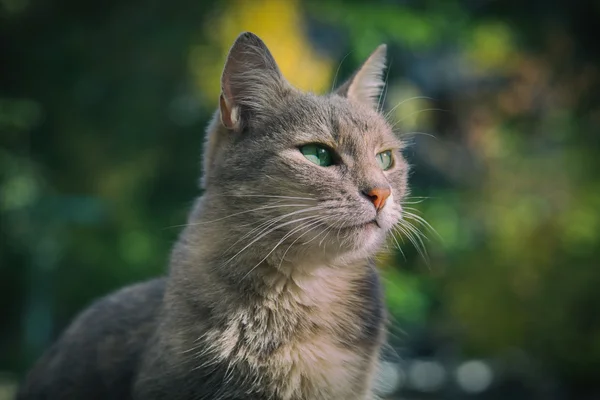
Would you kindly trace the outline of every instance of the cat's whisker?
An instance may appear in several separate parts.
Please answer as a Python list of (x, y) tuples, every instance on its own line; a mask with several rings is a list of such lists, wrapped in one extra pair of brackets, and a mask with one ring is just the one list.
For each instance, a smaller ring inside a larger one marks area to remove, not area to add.
[(426, 108), (428, 109), (423, 109), (415, 111), (405, 116), (393, 124), (391, 127), (392, 130), (400, 123), (408, 118), (413, 117), (411, 116), (417, 115), (424, 112), (435, 111), (445, 112), (449, 112), (449, 110), (442, 109), (436, 108)]
[[(322, 235), (325, 234), (324, 238), (319, 242), (319, 246), (321, 246), (322, 242), (323, 239), (328, 235), (325, 233), (332, 229), (332, 224), (328, 224), (329, 226), (324, 229), (308, 241), (304, 243), (304, 245), (308, 244), (317, 239)], [(330, 215), (319, 221), (321, 223), (328, 219), (335, 218), (335, 216), (334, 215)]]
[(319, 247), (323, 246), (323, 250), (324, 249), (326, 248), (326, 244), (325, 240), (326, 240), (329, 234), (332, 230), (332, 229), (331, 225), (330, 227), (324, 230), (321, 234), (324, 232), (325, 233), (323, 237), (319, 242)]
[(341, 67), (346, 58), (353, 52), (351, 51), (350, 51), (343, 57), (338, 66), (333, 80), (332, 86), (330, 91), (333, 92), (335, 88), (337, 82), (337, 78)]
[(287, 207), (306, 207), (311, 206), (308, 204), (281, 204), (277, 205), (272, 205), (264, 206), (256, 208), (249, 210), (242, 211), (223, 217), (213, 220), (194, 223), (184, 224), (172, 226), (164, 229), (174, 228), (178, 228), (182, 227), (203, 225), (212, 223), (220, 221), (236, 216), (263, 210)]
[(401, 247), (401, 246), (396, 237), (393, 232), (391, 235), (391, 236), (394, 241), (396, 245), (396, 247), (400, 252), (405, 261), (407, 261), (406, 257)]
[(226, 252), (230, 250), (237, 244), (246, 238), (250, 236), (256, 232), (262, 229), (258, 234), (259, 235), (266, 231), (272, 226), (278, 222), (290, 216), (296, 215), (301, 213), (318, 210), (321, 208), (319, 207), (310, 207), (305, 209), (274, 217), (260, 224), (255, 228), (246, 233), (245, 235), (240, 238), (225, 250)]
[(283, 254), (281, 258), (280, 262), (278, 266), (278, 269), (280, 269), (282, 264), (285, 259), (285, 257), (290, 249), (294, 246), (294, 244), (304, 236), (318, 227), (322, 222), (322, 220), (318, 220), (316, 221), (312, 221), (312, 222), (308, 224), (311, 225), (309, 229), (300, 235), (290, 244)]
[[(337, 231), (336, 236), (338, 243), (340, 242), (340, 235), (342, 228), (343, 230), (342, 226), (338, 226), (337, 229), (338, 227)], [(336, 219), (332, 225), (333, 226), (335, 230), (335, 225), (339, 223), (339, 221), (344, 217), (342, 216), (341, 216), (337, 219)]]
[[(406, 336), (407, 336), (407, 332), (400, 327), (402, 325), (399, 320), (391, 315), (389, 315), (390, 320), (391, 324), (387, 327), (386, 332), (389, 336), (395, 339), (400, 340), (405, 340)], [(392, 351), (393, 355), (401, 359), (401, 358), (397, 352), (394, 348), (390, 346), (388, 351)], [(388, 345), (383, 345), (386, 346)]]
[(410, 207), (406, 207), (405, 210), (404, 214), (406, 215), (408, 219), (411, 219), (415, 221), (424, 227), (428, 229), (441, 241), (443, 241), (443, 238), (441, 236), (433, 226), (427, 221), (422, 217), (412, 212), (406, 210), (410, 209), (416, 211), (418, 211), (415, 209)]
[[(303, 244), (305, 244), (305, 245), (315, 240), (320, 236), (324, 234), (326, 232), (333, 226), (331, 224), (330, 227), (325, 229), (317, 235), (307, 242)], [(322, 242), (321, 240), (319, 243), (319, 246), (321, 246)], [(329, 216), (332, 217), (334, 216)]]
[[(267, 253), (262, 259), (243, 276), (241, 280), (243, 280), (261, 264), (277, 249), (280, 244), (284, 242), (287, 238), (291, 236), (298, 231), (302, 230), (305, 227), (306, 223), (304, 223), (299, 226), (294, 228), (289, 232), (284, 235), (275, 245), (272, 250)], [(316, 218), (323, 218), (319, 216), (312, 216), (310, 217), (306, 217), (314, 220)], [(309, 223), (311, 222), (313, 221), (309, 221)]]
[(414, 233), (408, 229), (406, 225), (401, 223), (397, 225), (394, 229), (397, 230), (411, 242), (419, 254), (423, 259), (428, 266), (429, 264), (429, 258), (425, 247), (423, 242), (415, 239)]
[(272, 232), (277, 230), (288, 225), (306, 220), (311, 218), (315, 218), (315, 216), (309, 216), (307, 217), (300, 218), (277, 225), (273, 228), (266, 228), (267, 232), (260, 234), (248, 244), (245, 246), (233, 256), (224, 263), (223, 262), (222, 267), (228, 264), (240, 254), (256, 242)]
[[(336, 236), (338, 242), (342, 241), (341, 240), (340, 237), (341, 230), (344, 228), (342, 226), (338, 226), (338, 228)], [(337, 219), (336, 219), (332, 225), (333, 226), (334, 226), (339, 223), (339, 222), (342, 218), (342, 216), (341, 216)]]
[(411, 239), (417, 250), (420, 254), (423, 259), (428, 266), (430, 265), (430, 261), (427, 249), (424, 242), (422, 238), (429, 239), (408, 221), (407, 220), (403, 220), (401, 225), (405, 228), (405, 232), (409, 232), (409, 239)]
[(385, 113), (384, 118), (389, 121), (389, 118), (394, 111), (400, 106), (405, 103), (409, 101), (418, 100), (434, 100), (433, 98), (425, 96), (415, 96), (401, 101), (388, 111)]
[(419, 229), (411, 223), (408, 219), (404, 219), (402, 222), (403, 225), (412, 232), (414, 233), (416, 239), (420, 241), (423, 245), (423, 239), (429, 241), (430, 239)]
[(416, 217), (423, 218), (418, 214), (416, 214), (421, 212), (421, 210), (415, 207), (404, 207), (404, 210), (405, 214)]
[[(327, 236), (335, 229), (335, 226), (339, 221), (342, 217), (341, 216), (336, 219), (333, 224), (330, 224), (330, 228), (329, 228), (327, 233), (326, 234), (324, 240), (323, 238), (323, 242)], [(326, 247), (326, 244), (325, 243), (324, 248)]]
[[(306, 242), (303, 243), (303, 246), (305, 246), (309, 244), (315, 240), (325, 232), (328, 228), (327, 227), (324, 229), (316, 235), (311, 239)], [(329, 217), (328, 215), (325, 219), (318, 221), (321, 223), (328, 219), (336, 217), (331, 215)], [(331, 227), (331, 224), (329, 224), (329, 227)]]
[(436, 139), (438, 138), (434, 135), (430, 133), (417, 131), (412, 131), (410, 132), (402, 132), (400, 133), (404, 136), (415, 135), (422, 135), (426, 136)]
[(431, 199), (435, 197), (425, 196), (408, 196), (404, 198), (407, 199)]
[(271, 195), (249, 194), (236, 194), (234, 195), (222, 195), (220, 196), (227, 197), (250, 197), (271, 198), (285, 199), (306, 200), (317, 201), (315, 198), (305, 197), (286, 196), (282, 195)]
[(419, 204), (423, 203), (426, 199), (420, 199), (422, 200), (414, 201), (404, 201), (400, 204), (404, 205), (409, 204), (411, 205), (414, 204)]
[(401, 241), (405, 237), (410, 241), (415, 248), (418, 248), (418, 246), (414, 240), (412, 239), (412, 235), (408, 232), (399, 224), (393, 228), (394, 232), (401, 237)]

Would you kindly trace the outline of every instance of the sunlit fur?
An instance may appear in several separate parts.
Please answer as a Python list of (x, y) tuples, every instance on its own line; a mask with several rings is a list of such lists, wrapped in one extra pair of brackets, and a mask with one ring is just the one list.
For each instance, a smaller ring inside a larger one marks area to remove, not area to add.
[[(131, 368), (135, 399), (224, 399), (324, 400), (375, 399), (372, 385), (381, 346), (384, 341), (386, 316), (380, 282), (372, 260), (392, 230), (402, 220), (408, 168), (400, 152), (403, 146), (378, 108), (385, 58), (385, 46), (379, 48), (338, 92), (322, 96), (301, 92), (287, 83), (263, 42), (252, 34), (242, 34), (235, 43), (224, 67), (221, 105), (208, 128), (203, 160), (202, 195), (196, 202), (172, 254), (164, 299), (155, 306), (155, 319), (141, 331), (127, 325), (127, 315), (114, 316), (124, 327), (110, 331), (121, 355), (129, 340), (141, 347)], [(97, 313), (136, 296), (136, 303), (144, 304), (145, 295), (162, 283), (151, 283), (109, 296), (87, 311), (32, 374), (30, 389), (35, 387), (36, 379), (48, 383), (57, 366), (68, 372), (65, 360), (75, 353), (91, 361), (97, 349), (90, 330)], [(308, 143), (320, 143), (334, 152), (334, 166), (323, 167), (310, 163), (298, 149)], [(379, 213), (364, 192), (377, 187), (391, 188), (391, 194)], [(385, 150), (393, 150), (393, 166), (384, 172), (378, 165), (376, 155)], [(105, 383), (115, 379), (110, 369), (91, 368)], [(69, 348), (69, 340), (82, 344)], [(88, 399), (95, 394), (81, 391)]]

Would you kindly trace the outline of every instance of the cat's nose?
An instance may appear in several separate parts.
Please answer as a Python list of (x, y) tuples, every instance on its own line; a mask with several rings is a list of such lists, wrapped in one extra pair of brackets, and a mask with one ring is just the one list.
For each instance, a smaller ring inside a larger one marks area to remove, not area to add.
[(363, 190), (363, 194), (368, 198), (369, 198), (379, 212), (384, 206), (387, 199), (391, 193), (391, 189), (388, 187), (377, 187), (366, 190)]

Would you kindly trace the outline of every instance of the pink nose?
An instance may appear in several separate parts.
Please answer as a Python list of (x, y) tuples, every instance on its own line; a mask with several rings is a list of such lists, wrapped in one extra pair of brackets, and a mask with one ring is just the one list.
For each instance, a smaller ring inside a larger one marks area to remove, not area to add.
[(384, 206), (387, 199), (391, 193), (391, 189), (386, 187), (387, 188), (383, 188), (379, 187), (378, 188), (374, 188), (367, 191), (363, 191), (363, 194), (371, 200), (377, 210), (380, 211)]

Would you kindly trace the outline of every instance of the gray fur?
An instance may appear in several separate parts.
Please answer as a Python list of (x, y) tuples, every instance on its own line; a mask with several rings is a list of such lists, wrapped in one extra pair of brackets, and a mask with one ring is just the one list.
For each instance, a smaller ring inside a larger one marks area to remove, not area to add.
[[(223, 399), (326, 400), (375, 398), (371, 388), (379, 352), (384, 339), (385, 312), (379, 278), (371, 260), (401, 216), (401, 202), (406, 194), (407, 167), (400, 153), (401, 143), (395, 138), (385, 118), (374, 109), (372, 89), (365, 98), (363, 88), (378, 87), (384, 62), (380, 48), (339, 92), (324, 96), (300, 92), (286, 82), (264, 43), (254, 35), (246, 32), (235, 41), (223, 71), (221, 107), (208, 127), (202, 183), (203, 190), (172, 253), (165, 290), (160, 280), (109, 295), (76, 319), (52, 350), (39, 362), (23, 386), (19, 399)], [(322, 143), (335, 150), (337, 163), (327, 168), (314, 165), (297, 149), (307, 143)], [(380, 213), (364, 193), (379, 186), (393, 190)], [(386, 172), (378, 168), (375, 155), (382, 150), (394, 150), (394, 166)], [(113, 331), (118, 331), (118, 340), (107, 339)]]

